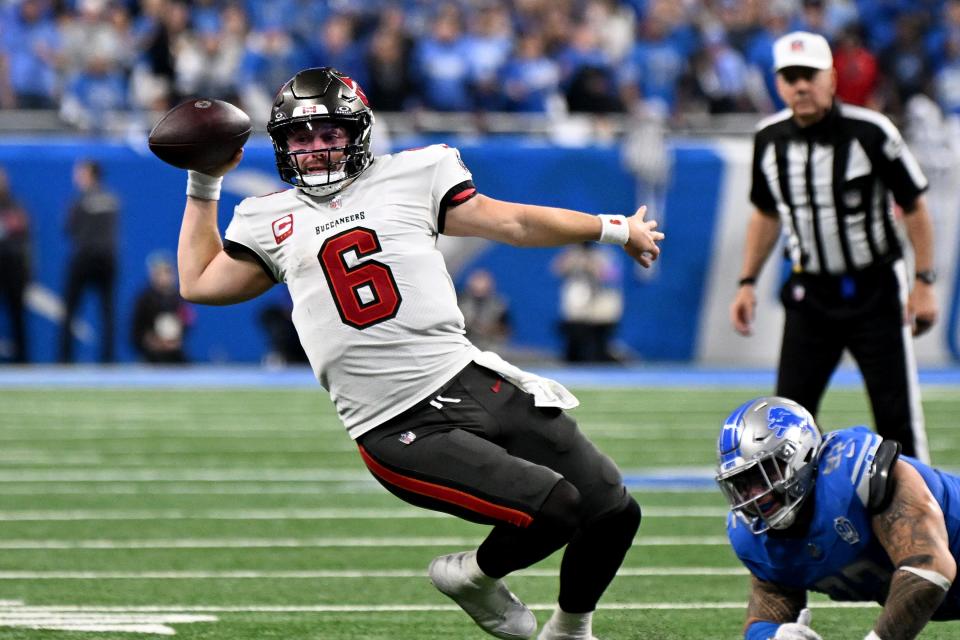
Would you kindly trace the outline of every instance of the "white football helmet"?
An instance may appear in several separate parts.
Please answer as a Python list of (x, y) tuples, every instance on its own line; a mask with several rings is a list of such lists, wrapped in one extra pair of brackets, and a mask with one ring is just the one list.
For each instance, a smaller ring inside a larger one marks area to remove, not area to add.
[(819, 449), (823, 440), (822, 435), (811, 414), (799, 404), (782, 397), (762, 397), (746, 402), (729, 415), (722, 426), (717, 446), (718, 462), (716, 480), (731, 506), (732, 511), (757, 534), (770, 529), (784, 529), (793, 524), (804, 501), (813, 489)]

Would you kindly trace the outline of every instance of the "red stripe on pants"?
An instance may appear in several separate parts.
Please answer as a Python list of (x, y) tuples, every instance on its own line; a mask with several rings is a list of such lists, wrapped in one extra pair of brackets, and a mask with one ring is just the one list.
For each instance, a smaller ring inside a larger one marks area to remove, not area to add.
[(530, 515), (518, 510), (500, 506), (458, 490), (441, 485), (405, 476), (386, 468), (371, 457), (362, 446), (358, 445), (363, 461), (371, 472), (376, 476), (392, 485), (413, 493), (456, 505), (465, 509), (520, 527), (528, 527), (534, 519)]

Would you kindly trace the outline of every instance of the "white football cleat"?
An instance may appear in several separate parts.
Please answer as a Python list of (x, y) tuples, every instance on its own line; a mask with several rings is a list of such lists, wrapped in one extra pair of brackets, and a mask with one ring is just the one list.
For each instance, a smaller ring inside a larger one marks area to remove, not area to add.
[(493, 636), (506, 640), (530, 639), (537, 630), (537, 621), (533, 614), (506, 586), (502, 580), (475, 574), (480, 573), (478, 569), (470, 570), (470, 565), (476, 566), (475, 550), (436, 557), (430, 564), (428, 570), (430, 580), (437, 589), (455, 601), (480, 627)]

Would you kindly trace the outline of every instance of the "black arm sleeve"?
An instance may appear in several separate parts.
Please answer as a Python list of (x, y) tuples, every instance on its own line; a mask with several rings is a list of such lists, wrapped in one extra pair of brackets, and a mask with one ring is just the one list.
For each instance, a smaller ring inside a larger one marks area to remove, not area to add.
[(438, 218), (438, 232), (443, 234), (445, 223), (445, 218), (447, 209), (457, 206), (477, 195), (477, 191), (474, 184), (471, 180), (467, 180), (456, 185), (447, 191), (440, 203)]

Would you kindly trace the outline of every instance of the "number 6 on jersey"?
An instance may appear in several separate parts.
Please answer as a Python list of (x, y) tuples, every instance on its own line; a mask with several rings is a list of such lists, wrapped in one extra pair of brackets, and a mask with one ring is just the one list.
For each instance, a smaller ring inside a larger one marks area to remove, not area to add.
[[(322, 245), (318, 258), (333, 296), (338, 311), (344, 323), (361, 330), (394, 317), (399, 309), (401, 298), (397, 285), (390, 268), (381, 262), (370, 260), (349, 268), (345, 255), (354, 251), (359, 259), (381, 252), (382, 248), (375, 232), (367, 228), (357, 227), (327, 239)], [(372, 300), (365, 302), (361, 297), (361, 292), (364, 288), (371, 294)]]

